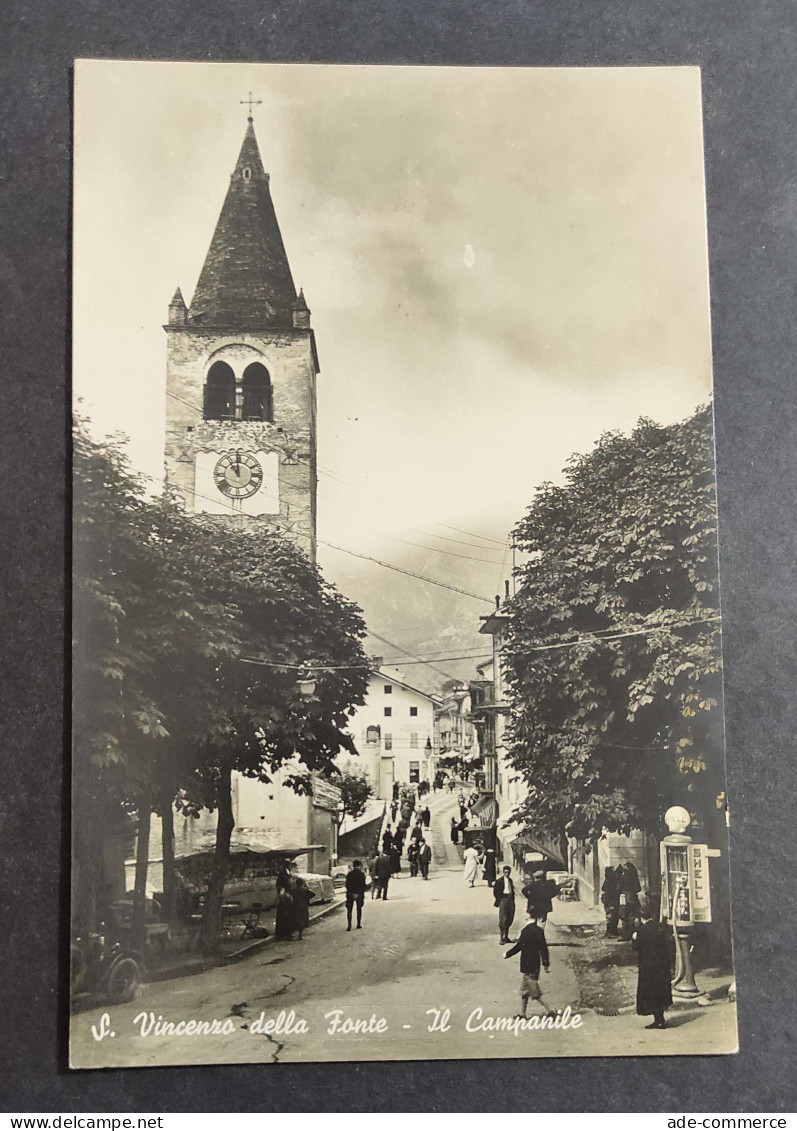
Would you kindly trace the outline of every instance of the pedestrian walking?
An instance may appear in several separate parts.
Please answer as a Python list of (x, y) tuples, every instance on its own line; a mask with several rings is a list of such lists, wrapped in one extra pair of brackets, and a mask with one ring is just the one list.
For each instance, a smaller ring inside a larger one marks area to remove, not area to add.
[(390, 807), (390, 812), (391, 822), (395, 823), (398, 810), (398, 804), (397, 800), (392, 800)]
[(392, 872), (390, 857), (384, 851), (378, 858), (375, 865), (376, 875), (379, 882), (379, 891), (377, 898), (381, 896), (382, 900), (386, 901), (388, 897), (388, 887)]
[(548, 879), (545, 871), (541, 870), (535, 873), (527, 884), (522, 888), (522, 894), (527, 898), (527, 914), (535, 916), (540, 924), (544, 927), (548, 916), (553, 910), (553, 899), (558, 893), (559, 889), (557, 884), (553, 881)]
[(410, 875), (412, 877), (417, 877), (419, 869), (418, 854), (418, 842), (412, 839), (407, 849), (407, 857), (409, 865)]
[(366, 883), (366, 879), (360, 860), (355, 860), (346, 877), (346, 897), (347, 931), (352, 931), (352, 912), (356, 906), (356, 929), (362, 929), (362, 916)]
[(378, 898), (380, 891), (380, 882), (377, 876), (377, 864), (380, 854), (377, 848), (376, 852), (369, 862), (369, 874), (371, 881), (371, 899)]
[(515, 916), (515, 886), (511, 876), (511, 869), (508, 865), (502, 868), (502, 875), (496, 881), (493, 887), (494, 904), (499, 913), (498, 918), (499, 924), (500, 944), (510, 943), (509, 932)]
[(601, 901), (604, 909), (606, 924), (605, 937), (616, 937), (618, 932), (619, 914), (619, 894), (618, 879), (615, 868), (606, 866), (604, 873), (604, 878), (601, 890)]
[(505, 959), (509, 959), (516, 954), (520, 953), (520, 962), (521, 980), (520, 984), (521, 1012), (517, 1016), (526, 1017), (529, 1000), (536, 1002), (541, 1006), (547, 1016), (556, 1016), (556, 1011), (550, 1008), (544, 1001), (539, 983), (541, 965), (547, 974), (549, 970), (549, 954), (544, 933), (534, 916), (529, 916), (528, 921), (521, 931), (516, 942), (505, 954)]
[(392, 800), (397, 801), (399, 797), (399, 786), (398, 782), (394, 782), (392, 786)]
[(413, 829), (411, 835), (411, 839), (418, 842), (424, 839), (424, 835), (422, 825), (418, 822)]
[(309, 906), (315, 896), (301, 877), (297, 877), (292, 894), (293, 904), (293, 924), (298, 934), (298, 940), (302, 941), (303, 933), (309, 924)]
[(421, 840), (418, 844), (418, 862), (421, 874), (424, 880), (428, 880), (429, 867), (432, 857), (432, 851), (430, 846), (425, 840)]
[(392, 875), (401, 871), (401, 853), (395, 840), (388, 853), (391, 864), (391, 869)]
[(484, 856), (484, 867), (483, 876), (488, 885), (492, 886), (497, 878), (496, 863), (496, 853), (494, 848), (486, 848)]
[(633, 933), (632, 945), (638, 956), (638, 976), (636, 1006), (637, 1014), (644, 1016), (653, 1015), (653, 1020), (646, 1029), (661, 1029), (666, 1027), (665, 1012), (672, 1004), (670, 932), (666, 926), (655, 918), (652, 904), (645, 900), (640, 907), (641, 921), (638, 930)]
[(480, 856), (478, 850), (472, 845), (466, 848), (463, 855), (464, 867), (464, 878), (470, 887), (474, 887), (477, 877), (480, 860)]
[(393, 836), (389, 824), (383, 836), (383, 851), (389, 854), (393, 841)]
[(451, 817), (450, 839), (453, 844), (458, 844), (459, 840), (459, 824), (456, 817)]
[(429, 828), (431, 820), (431, 813), (427, 804), (420, 814), (424, 828)]
[(393, 844), (398, 850), (399, 854), (403, 853), (403, 849), (406, 833), (404, 828), (400, 827), (399, 826), (393, 836)]

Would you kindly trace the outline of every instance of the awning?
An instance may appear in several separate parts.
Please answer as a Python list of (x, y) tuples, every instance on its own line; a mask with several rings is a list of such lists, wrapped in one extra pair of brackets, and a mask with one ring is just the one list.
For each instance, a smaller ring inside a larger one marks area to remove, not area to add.
[(544, 866), (546, 861), (551, 861), (565, 868), (566, 864), (559, 851), (548, 844), (544, 843), (542, 839), (537, 837), (518, 821), (508, 821), (498, 829), (499, 838), (505, 843), (511, 843), (516, 850), (525, 851), (535, 856), (537, 862)]
[(481, 827), (492, 827), (496, 825), (498, 814), (498, 807), (495, 798), (490, 795), (486, 794), (479, 797), (470, 810), (471, 816), (478, 816)]

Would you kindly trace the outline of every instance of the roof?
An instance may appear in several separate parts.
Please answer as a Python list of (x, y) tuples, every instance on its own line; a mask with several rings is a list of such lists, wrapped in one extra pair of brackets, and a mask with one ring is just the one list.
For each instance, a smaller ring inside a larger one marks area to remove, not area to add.
[(389, 674), (383, 670), (379, 669), (373, 669), (371, 675), (375, 678), (389, 682), (415, 693), (436, 705), (440, 705), (440, 697), (427, 693), (407, 683), (403, 680)]
[(292, 328), (292, 308), (298, 299), (270, 193), (269, 176), (264, 170), (251, 117), (226, 196), (189, 310), (189, 325), (243, 329)]

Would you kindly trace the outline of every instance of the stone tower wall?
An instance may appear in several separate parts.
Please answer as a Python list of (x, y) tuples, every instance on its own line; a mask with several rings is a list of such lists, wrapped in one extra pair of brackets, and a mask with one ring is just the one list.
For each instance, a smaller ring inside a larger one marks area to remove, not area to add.
[[(209, 509), (207, 498), (196, 495), (196, 459), (199, 452), (225, 452), (239, 447), (248, 451), (277, 452), (278, 462), (279, 517), (252, 518), (229, 511), (230, 519), (242, 524), (279, 521), (283, 529), (314, 561), (315, 557), (316, 475), (316, 362), (312, 332), (306, 329), (226, 333), (220, 330), (167, 325), (166, 468), (170, 482), (181, 490), (188, 510), (197, 513)], [(273, 400), (273, 423), (256, 421), (203, 421), (204, 384), (209, 367), (217, 360), (224, 360), (238, 372), (252, 361), (261, 361), (270, 372)], [(207, 489), (201, 493), (215, 498), (215, 492)], [(266, 483), (272, 492), (276, 484)]]

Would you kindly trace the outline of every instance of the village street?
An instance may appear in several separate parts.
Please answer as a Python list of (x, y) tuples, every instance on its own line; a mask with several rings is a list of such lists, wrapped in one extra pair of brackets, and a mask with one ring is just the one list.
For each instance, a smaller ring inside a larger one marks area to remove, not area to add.
[[(551, 955), (551, 975), (541, 974), (543, 993), (552, 1008), (569, 1006), (583, 1018), (580, 1028), (491, 1033), (477, 1027), (488, 1017), (511, 1017), (518, 1011), (519, 958), (503, 959), (491, 893), (482, 879), (472, 890), (464, 882), (456, 851), (443, 835), (454, 803), (438, 795), (432, 803), (435, 858), (427, 883), (404, 872), (391, 880), (388, 902), (366, 899), (362, 931), (347, 932), (344, 910), (338, 910), (312, 926), (302, 942), (271, 942), (246, 961), (195, 975), (144, 985), (134, 1003), (108, 1008), (111, 1034), (96, 1041), (91, 1032), (102, 1033), (101, 1008), (78, 1014), (72, 1019), (72, 1064), (82, 1067), (128, 1064), (214, 1063), (549, 1056), (622, 1055), (730, 1051), (733, 1008), (721, 1001), (707, 1008), (692, 1006), (672, 1011), (668, 1030), (648, 1032), (634, 1010), (635, 966), (629, 944), (603, 940), (603, 922), (592, 907), (558, 903), (546, 929)], [(226, 1034), (188, 1036), (141, 1035), (151, 1013), (165, 1021), (228, 1019)], [(261, 1016), (276, 1020), (282, 1010), (285, 1020), (293, 1013), (292, 1032), (253, 1033), (249, 1028)], [(337, 1021), (362, 1018), (383, 1031), (329, 1034), (337, 1010)], [(450, 1010), (447, 1032), (430, 1032), (435, 1010)], [(521, 909), (511, 932), (514, 939), (523, 921)], [(704, 986), (719, 993), (723, 986), (709, 981)], [(301, 1018), (308, 1032), (296, 1032)]]

